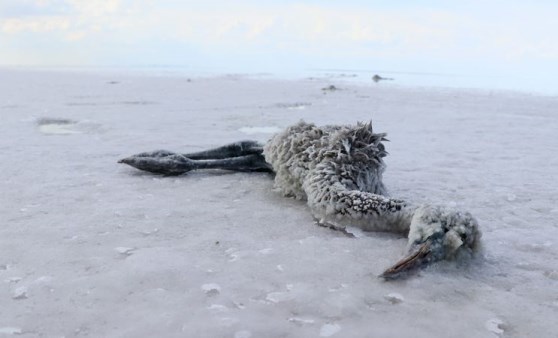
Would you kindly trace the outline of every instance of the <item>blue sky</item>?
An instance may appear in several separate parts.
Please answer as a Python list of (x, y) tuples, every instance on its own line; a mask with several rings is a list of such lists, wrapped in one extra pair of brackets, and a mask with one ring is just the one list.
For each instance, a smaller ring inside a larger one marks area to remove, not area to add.
[(555, 65), (558, 58), (558, 3), (551, 1), (448, 1), (299, 1), (243, 0), (239, 1), (139, 0), (2, 0), (0, 4), (0, 65), (77, 66), (122, 66), (169, 65), (190, 67), (194, 69), (222, 69), (226, 71), (265, 71), (278, 72), (314, 68), (371, 69), (445, 73), (538, 74), (556, 73)]

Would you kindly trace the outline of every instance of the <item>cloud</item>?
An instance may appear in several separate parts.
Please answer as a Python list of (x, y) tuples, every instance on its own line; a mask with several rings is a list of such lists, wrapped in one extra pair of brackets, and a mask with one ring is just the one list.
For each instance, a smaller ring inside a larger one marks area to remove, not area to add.
[(67, 11), (67, 6), (62, 2), (55, 5), (49, 4), (36, 0), (3, 0), (0, 4), (0, 21), (4, 18), (20, 18), (34, 16), (45, 16), (60, 15)]
[[(511, 60), (558, 57), (558, 24), (552, 15), (556, 6), (551, 3), (539, 6), (520, 5), (521, 2), (501, 3), (496, 7), (474, 0), (466, 6), (459, 7), (439, 4), (412, 7), (379, 2), (375, 6), (363, 1), (349, 1), (344, 5), (324, 4), (320, 1), (304, 2), (292, 1), (279, 5), (275, 2), (238, 1), (234, 3), (222, 1), (133, 0), (4, 0), (0, 6), (0, 33), (6, 35), (0, 42), (4, 48), (9, 48), (8, 40), (41, 38), (63, 48), (76, 49), (90, 48), (91, 52), (109, 59), (111, 54), (120, 53), (120, 59), (125, 58), (126, 49), (136, 51), (157, 49), (174, 53), (177, 46), (188, 46), (191, 51), (219, 53), (272, 54), (289, 53), (293, 55), (341, 58), (390, 58), (464, 60), (504, 59)], [(519, 16), (524, 20), (521, 25), (516, 22)]]
[(76, 13), (77, 11), (78, 15), (90, 17), (97, 17), (105, 15), (109, 15), (117, 13), (121, 10), (122, 0), (67, 0), (65, 1)]
[(15, 34), (23, 32), (40, 33), (47, 33), (55, 31), (63, 31), (68, 30), (71, 24), (69, 19), (62, 17), (47, 17), (41, 18), (25, 19), (9, 19), (5, 20), (0, 23), (0, 32), (10, 34)]

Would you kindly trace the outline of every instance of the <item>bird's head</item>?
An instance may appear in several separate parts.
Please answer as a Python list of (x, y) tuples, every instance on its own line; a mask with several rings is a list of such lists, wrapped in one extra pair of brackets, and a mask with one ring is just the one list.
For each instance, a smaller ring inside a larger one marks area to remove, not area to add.
[(414, 212), (410, 226), (409, 239), (409, 251), (408, 255), (379, 276), (388, 279), (394, 279), (405, 275), (411, 271), (437, 261), (444, 260), (450, 260), (462, 257), (469, 257), (479, 248), (481, 234), (477, 221), (471, 214), (437, 206), (421, 206)]

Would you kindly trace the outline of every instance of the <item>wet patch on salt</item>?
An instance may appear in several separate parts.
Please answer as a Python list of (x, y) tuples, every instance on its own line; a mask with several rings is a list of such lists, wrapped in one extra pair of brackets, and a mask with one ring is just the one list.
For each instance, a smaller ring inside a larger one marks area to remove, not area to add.
[(41, 133), (46, 134), (57, 135), (61, 135), (76, 134), (80, 132), (73, 129), (77, 122), (69, 119), (55, 118), (41, 118), (37, 120), (38, 129)]
[(121, 105), (128, 106), (135, 106), (156, 105), (157, 103), (158, 102), (137, 100), (138, 101), (126, 101), (104, 102), (69, 102), (65, 104), (68, 106), (117, 106)]
[(337, 324), (326, 324), (322, 326), (320, 330), (320, 337), (329, 337), (334, 335), (340, 331), (342, 327)]
[(270, 134), (277, 133), (282, 130), (281, 129), (277, 127), (243, 127), (238, 130), (241, 132), (249, 135), (258, 134)]
[(296, 102), (292, 103), (279, 103), (275, 105), (275, 107), (292, 110), (302, 110), (309, 106), (313, 105), (312, 104), (307, 102)]
[(219, 304), (212, 304), (208, 306), (207, 309), (217, 313), (220, 313), (228, 311), (228, 309), (226, 306)]
[(298, 325), (310, 325), (315, 323), (315, 320), (311, 319), (302, 318), (298, 317), (292, 317), (287, 319), (289, 320), (287, 321), (294, 323)]
[(87, 133), (86, 134), (103, 132), (102, 125), (88, 120), (82, 121), (77, 121), (69, 119), (61, 118), (55, 118), (45, 117), (37, 119), (36, 124), (40, 132), (47, 135), (67, 135)]
[(1, 327), (0, 330), (0, 334), (5, 335), (18, 335), (22, 334), (22, 330), (21, 328), (13, 327)]
[(271, 248), (266, 248), (264, 249), (258, 251), (258, 252), (263, 255), (267, 255), (271, 253), (272, 253), (273, 249)]
[(558, 271), (554, 270), (550, 271), (546, 271), (543, 273), (545, 277), (549, 278), (549, 279), (558, 281)]
[(252, 333), (251, 332), (246, 330), (241, 330), (243, 331), (239, 331), (235, 332), (234, 337), (235, 338), (250, 338), (252, 337)]

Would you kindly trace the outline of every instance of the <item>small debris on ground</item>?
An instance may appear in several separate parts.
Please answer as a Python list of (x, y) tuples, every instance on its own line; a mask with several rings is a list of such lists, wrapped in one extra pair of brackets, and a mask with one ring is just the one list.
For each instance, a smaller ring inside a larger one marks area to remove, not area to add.
[(134, 248), (124, 247), (116, 247), (114, 250), (121, 255), (125, 256), (129, 256), (133, 254)]
[(12, 294), (12, 298), (18, 300), (29, 298), (27, 296), (27, 288), (24, 286), (22, 286), (15, 289)]
[(394, 304), (402, 303), (404, 301), (404, 297), (400, 294), (396, 293), (392, 293), (385, 295), (384, 298), (391, 303)]
[(485, 324), (485, 328), (489, 331), (497, 335), (500, 335), (504, 333), (503, 325), (504, 325), (503, 321), (497, 318), (495, 318), (488, 320)]
[(322, 91), (335, 91), (340, 89), (336, 87), (337, 86), (332, 85), (322, 88)]
[(376, 74), (372, 77), (373, 82), (377, 82), (385, 80), (393, 80), (393, 78), (391, 78), (381, 77), (380, 75)]
[(221, 290), (221, 288), (218, 284), (214, 283), (209, 283), (207, 284), (203, 284), (201, 287), (205, 294), (209, 296), (214, 296), (219, 294)]

